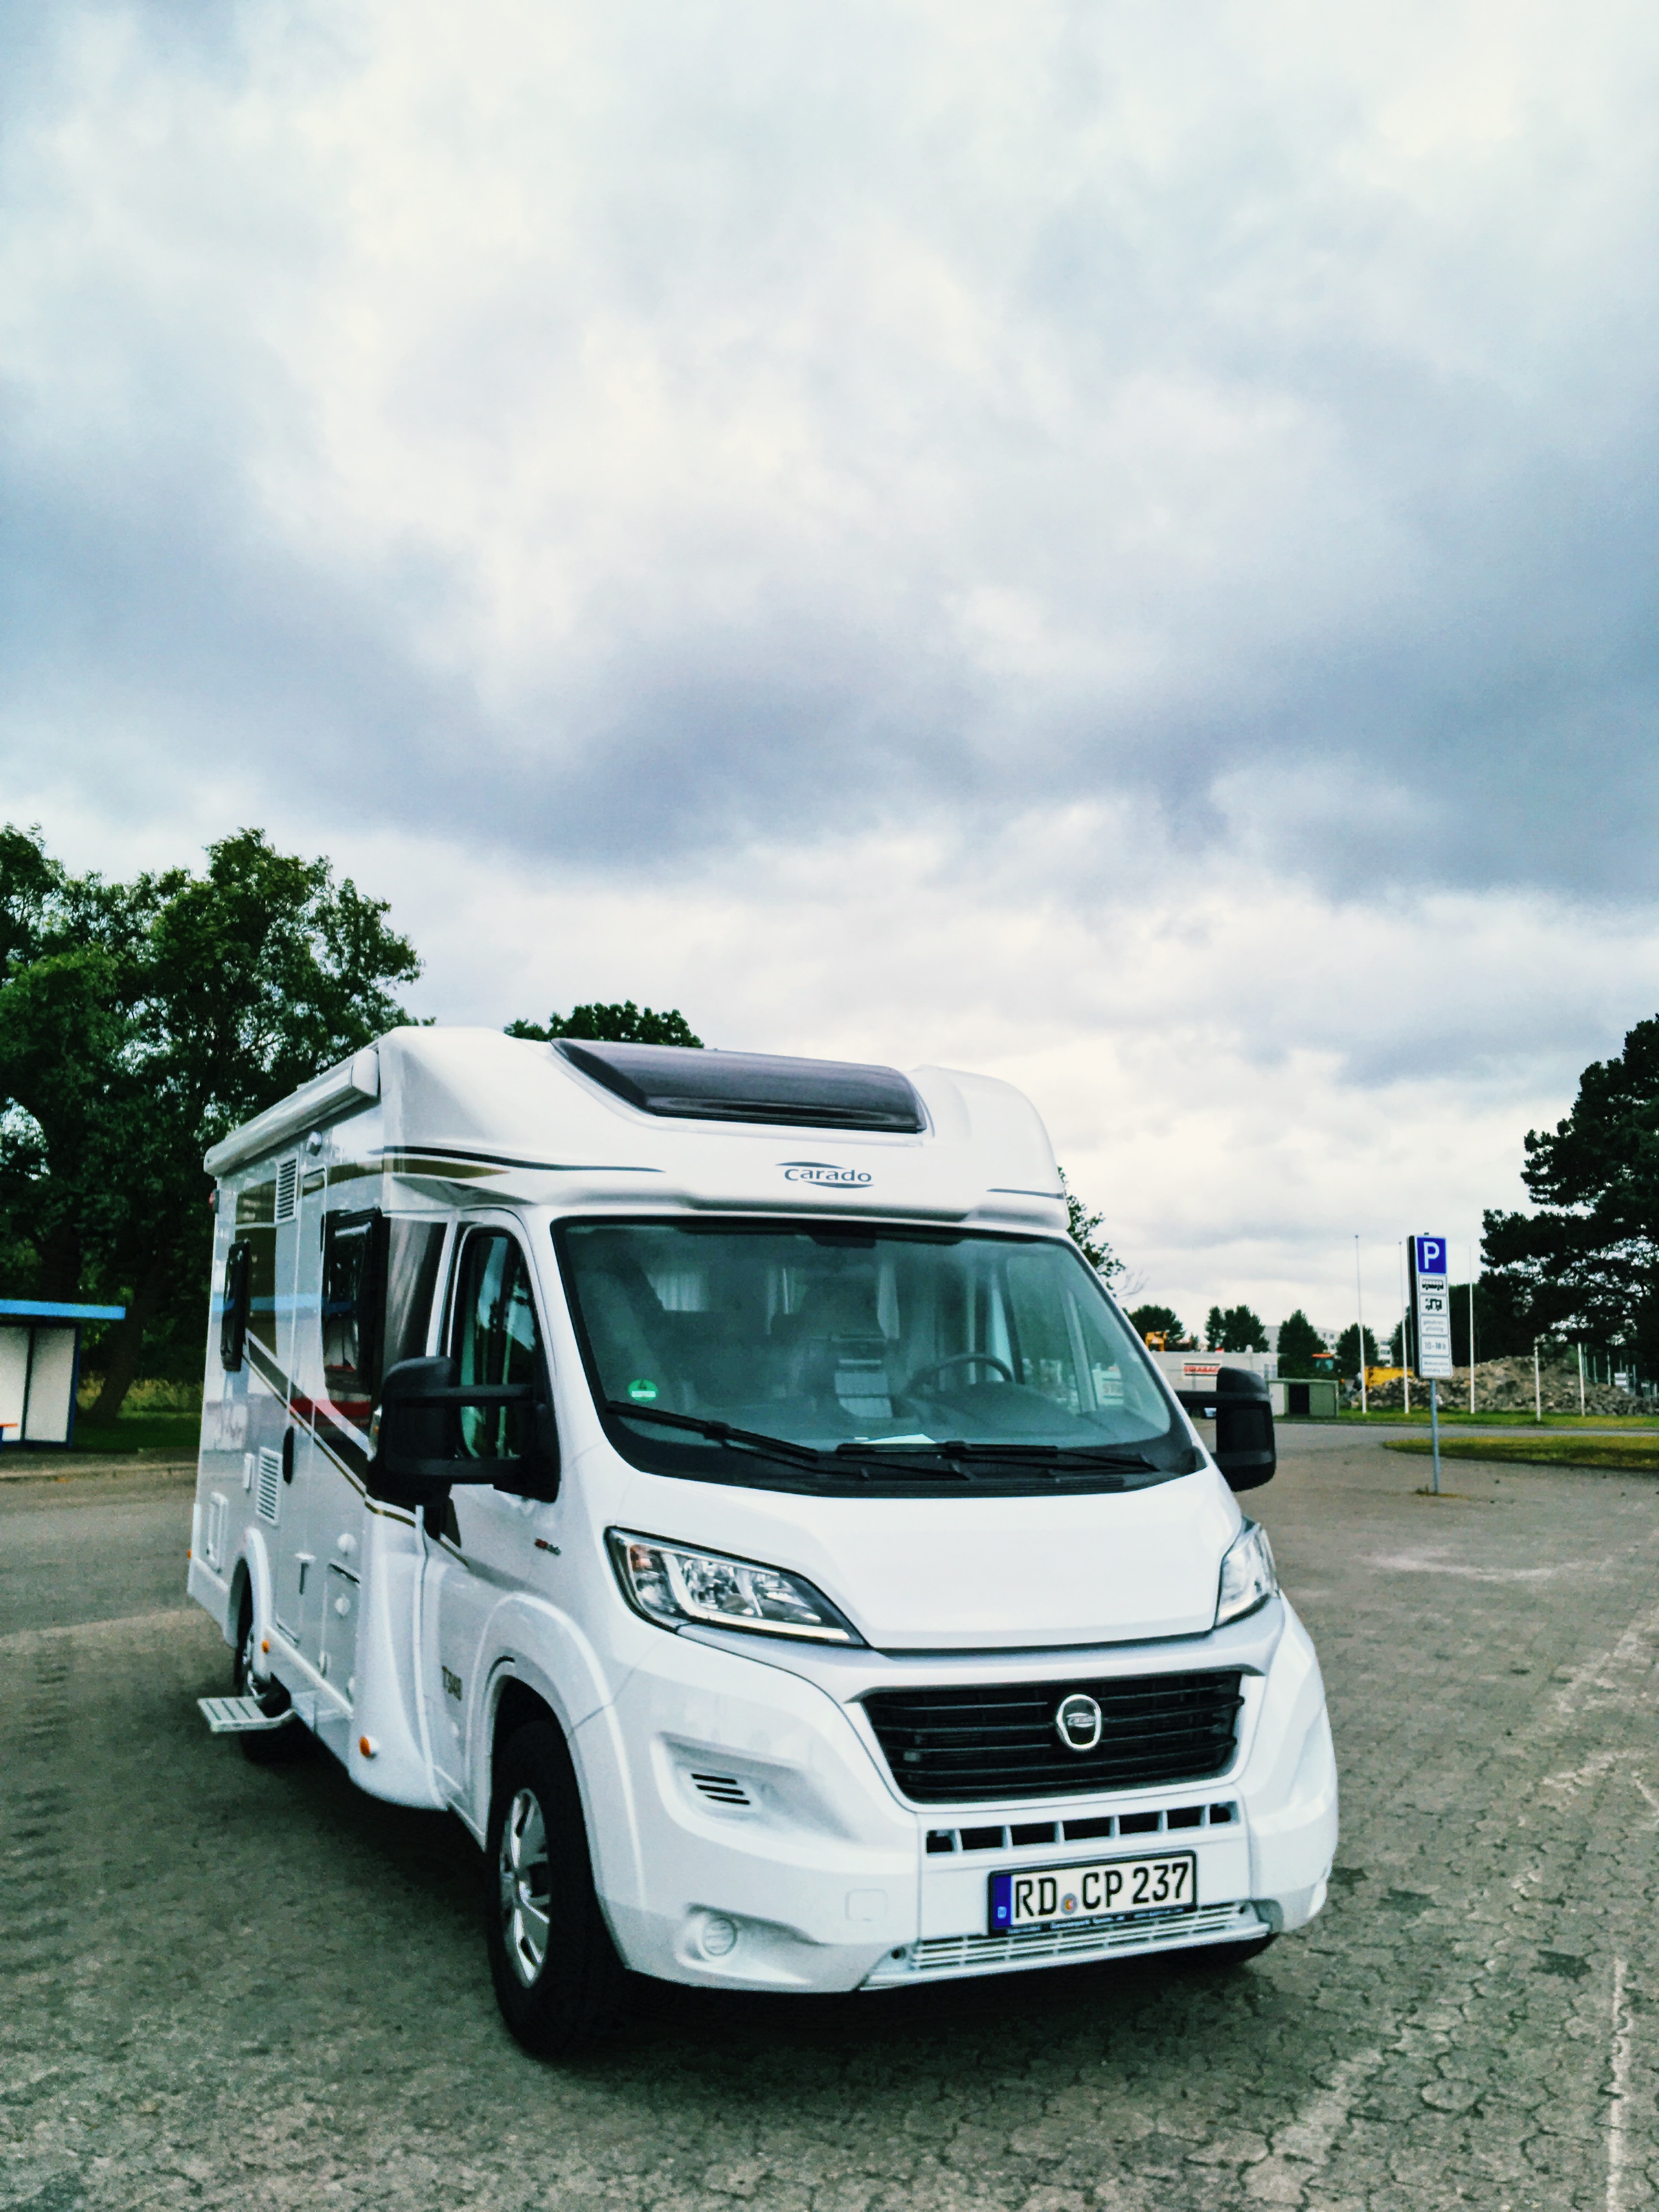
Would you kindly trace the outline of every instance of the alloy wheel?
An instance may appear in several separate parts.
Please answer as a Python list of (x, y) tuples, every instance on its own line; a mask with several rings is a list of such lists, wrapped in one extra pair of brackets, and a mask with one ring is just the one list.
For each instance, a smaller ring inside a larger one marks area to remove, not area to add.
[(497, 1868), (501, 1918), (504, 1945), (520, 1981), (527, 1988), (535, 1985), (546, 1959), (550, 1933), (550, 1877), (545, 1821), (539, 1802), (532, 1790), (521, 1789), (514, 1795), (501, 1831)]

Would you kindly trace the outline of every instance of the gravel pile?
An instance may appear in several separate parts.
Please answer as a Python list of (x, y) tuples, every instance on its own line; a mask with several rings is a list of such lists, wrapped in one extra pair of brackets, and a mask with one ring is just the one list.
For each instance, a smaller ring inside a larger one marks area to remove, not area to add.
[[(1505, 1358), (1476, 1364), (1474, 1406), (1477, 1412), (1531, 1412), (1535, 1407), (1534, 1371), (1530, 1358)], [(1543, 1365), (1540, 1379), (1544, 1411), (1576, 1413), (1581, 1409), (1577, 1359)], [(1652, 1410), (1638, 1395), (1608, 1384), (1585, 1381), (1583, 1410), (1597, 1416), (1634, 1415)], [(1455, 1408), (1468, 1408), (1469, 1370), (1463, 1366), (1440, 1384), (1442, 1403)], [(1369, 1391), (1369, 1408), (1374, 1412), (1401, 1409), (1404, 1399), (1403, 1385), (1396, 1382)], [(1427, 1384), (1413, 1380), (1410, 1395), (1414, 1410), (1427, 1406)], [(1356, 1389), (1346, 1394), (1358, 1402)]]

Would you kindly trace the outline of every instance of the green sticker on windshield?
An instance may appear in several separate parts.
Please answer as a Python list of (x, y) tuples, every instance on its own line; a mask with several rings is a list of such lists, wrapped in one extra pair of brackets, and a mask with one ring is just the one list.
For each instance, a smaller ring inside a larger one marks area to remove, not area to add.
[(628, 1395), (630, 1400), (637, 1403), (649, 1404), (654, 1402), (658, 1395), (658, 1388), (654, 1382), (647, 1378), (632, 1380), (628, 1388)]

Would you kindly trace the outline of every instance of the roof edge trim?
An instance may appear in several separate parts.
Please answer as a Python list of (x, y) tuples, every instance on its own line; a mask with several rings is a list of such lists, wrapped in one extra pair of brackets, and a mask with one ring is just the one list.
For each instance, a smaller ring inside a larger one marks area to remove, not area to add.
[(380, 1089), (378, 1048), (368, 1045), (231, 1133), (206, 1152), (204, 1163), (208, 1175), (218, 1178), (278, 1147), (310, 1129), (332, 1123), (378, 1101)]

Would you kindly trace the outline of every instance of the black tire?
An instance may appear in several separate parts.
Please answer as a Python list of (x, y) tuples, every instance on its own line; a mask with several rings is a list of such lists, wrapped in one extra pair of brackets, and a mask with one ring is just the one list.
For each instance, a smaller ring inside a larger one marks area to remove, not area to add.
[[(256, 1695), (266, 1712), (275, 1714), (286, 1709), (290, 1702), (289, 1692), (282, 1685), (258, 1674), (252, 1592), (245, 1592), (239, 1620), (238, 1636), (232, 1662), (231, 1691), (232, 1696)], [(278, 1729), (243, 1733), (238, 1737), (244, 1755), (250, 1762), (262, 1766), (283, 1763), (295, 1757), (302, 1747), (304, 1730), (295, 1720)]]
[(599, 1906), (577, 1784), (563, 1736), (550, 1719), (527, 1723), (509, 1735), (496, 1755), (487, 1842), (486, 1938), (495, 1990), (507, 2026), (523, 2048), (539, 2057), (569, 2056), (599, 2039), (616, 2025), (623, 2010), (628, 1978)]

